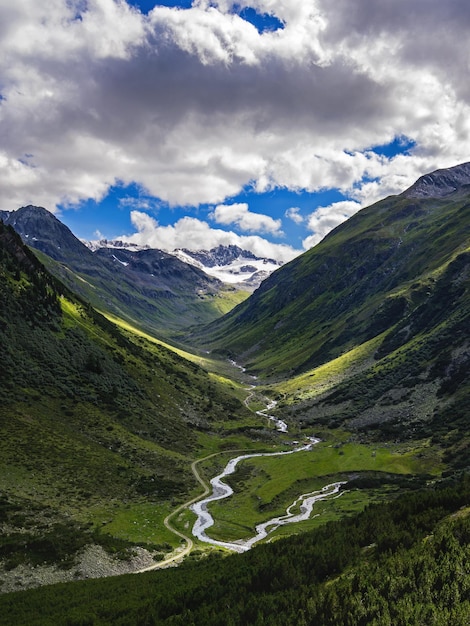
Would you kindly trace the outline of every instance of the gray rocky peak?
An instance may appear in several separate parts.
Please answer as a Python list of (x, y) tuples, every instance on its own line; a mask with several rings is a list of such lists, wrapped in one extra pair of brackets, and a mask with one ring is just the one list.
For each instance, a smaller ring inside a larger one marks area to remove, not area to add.
[(450, 168), (436, 170), (433, 172), (422, 176), (409, 188), (402, 195), (409, 198), (417, 198), (444, 197), (454, 192), (462, 187), (470, 184), (470, 161)]

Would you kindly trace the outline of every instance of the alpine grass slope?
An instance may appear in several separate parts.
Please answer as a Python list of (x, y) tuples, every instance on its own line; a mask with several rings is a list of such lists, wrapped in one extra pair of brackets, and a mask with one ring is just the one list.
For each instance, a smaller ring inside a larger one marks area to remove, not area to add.
[[(223, 445), (224, 425), (249, 416), (247, 409), (234, 394), (233, 388), (210, 375), (198, 366), (159, 345), (120, 330), (51, 275), (12, 229), (0, 222), (0, 335), (1, 357), (0, 401), (0, 522), (2, 530), (0, 558), (7, 571), (23, 564), (61, 563), (62, 567), (71, 565), (84, 544), (102, 543), (116, 552), (129, 546), (116, 536), (97, 534), (95, 525), (125, 511), (132, 520), (132, 509), (146, 503), (168, 503), (173, 498), (186, 498), (197, 485), (187, 467), (212, 436), (216, 445)], [(150, 528), (140, 536), (140, 542), (158, 544), (158, 532)], [(241, 436), (231, 445), (240, 446)]]

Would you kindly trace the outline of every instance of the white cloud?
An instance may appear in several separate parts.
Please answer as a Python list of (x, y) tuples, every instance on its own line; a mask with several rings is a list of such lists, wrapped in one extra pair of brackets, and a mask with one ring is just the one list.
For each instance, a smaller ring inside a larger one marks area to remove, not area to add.
[[(146, 17), (120, 0), (18, 0), (0, 4), (0, 205), (9, 210), (30, 202), (53, 208), (56, 203), (76, 203), (85, 198), (100, 199), (116, 181), (139, 183), (147, 193), (173, 205), (222, 204), (248, 184), (259, 191), (277, 188), (313, 191), (330, 187), (353, 193), (360, 202), (403, 190), (422, 173), (468, 160), (470, 139), (470, 88), (468, 80), (470, 5), (463, 0), (394, 0), (325, 0), (197, 1), (188, 11), (156, 6)], [(235, 5), (252, 7), (280, 18), (285, 28), (261, 34), (234, 11)], [(414, 139), (416, 146), (409, 155), (390, 160), (367, 152), (372, 146), (384, 144), (401, 135)]]
[(317, 208), (308, 218), (308, 229), (314, 233), (304, 239), (302, 243), (305, 250), (309, 249), (317, 244), (333, 229), (357, 212), (362, 207), (359, 203), (352, 201), (340, 201), (324, 207)]
[(300, 224), (304, 222), (304, 219), (302, 215), (300, 215), (300, 208), (296, 207), (291, 207), (285, 211), (285, 217), (292, 220), (293, 221), (297, 224)]
[(237, 245), (242, 248), (251, 251), (257, 256), (275, 259), (284, 262), (291, 260), (301, 252), (287, 245), (272, 243), (257, 235), (239, 235), (233, 232), (228, 232), (221, 229), (213, 229), (206, 222), (190, 217), (185, 217), (177, 221), (174, 225), (160, 226), (156, 220), (147, 214), (139, 211), (131, 211), (131, 220), (137, 230), (135, 234), (119, 237), (121, 240), (142, 245), (147, 245), (154, 248), (172, 251), (178, 248), (184, 248), (193, 250), (210, 249), (219, 245)]
[(250, 212), (247, 203), (236, 203), (231, 205), (217, 205), (210, 215), (215, 222), (222, 225), (236, 225), (243, 231), (268, 233), (279, 236), (283, 234), (281, 230), (282, 223), (280, 219), (276, 220), (266, 215)]
[(144, 197), (125, 196), (118, 199), (119, 206), (125, 208), (133, 210), (141, 210), (154, 211), (160, 209), (159, 204), (154, 198)]

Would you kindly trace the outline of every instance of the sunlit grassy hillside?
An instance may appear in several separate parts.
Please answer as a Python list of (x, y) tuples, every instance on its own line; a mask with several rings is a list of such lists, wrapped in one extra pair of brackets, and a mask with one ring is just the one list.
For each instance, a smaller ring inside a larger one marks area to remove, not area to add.
[[(63, 547), (64, 555), (80, 547), (81, 541), (96, 541), (90, 522), (109, 521), (126, 509), (129, 526), (134, 523), (143, 502), (160, 506), (159, 531), (140, 535), (140, 540), (168, 538), (162, 519), (173, 503), (187, 498), (198, 486), (190, 470), (190, 462), (206, 451), (249, 444), (262, 420), (255, 419), (242, 402), (243, 395), (237, 386), (221, 377), (209, 374), (199, 366), (161, 344), (119, 328), (73, 294), (47, 272), (11, 229), (0, 224), (0, 339), (2, 366), (0, 382), (0, 481), (3, 528), (0, 556), (10, 564), (33, 559), (43, 548), (35, 544), (47, 536), (59, 546), (74, 538), (69, 547)], [(247, 430), (239, 431), (233, 427), (237, 423), (247, 425)], [(122, 528), (117, 535), (129, 536)], [(171, 541), (175, 546), (179, 541), (172, 535)], [(53, 550), (50, 559), (59, 558)]]

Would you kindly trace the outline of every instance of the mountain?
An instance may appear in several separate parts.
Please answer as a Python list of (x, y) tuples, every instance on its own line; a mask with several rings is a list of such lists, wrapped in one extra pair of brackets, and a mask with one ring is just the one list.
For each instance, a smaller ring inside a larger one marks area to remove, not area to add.
[[(274, 271), (280, 267), (282, 263), (273, 259), (258, 257), (251, 252), (234, 245), (220, 245), (209, 250), (190, 250), (185, 248), (173, 250), (170, 254), (185, 263), (198, 268), (208, 275), (234, 287), (245, 291), (252, 292)], [(125, 250), (137, 252), (143, 248), (121, 241), (102, 240), (93, 242), (85, 242), (88, 247), (94, 251), (106, 249)]]
[(422, 189), (424, 183), (420, 182), (401, 195), (388, 198), (360, 211), (333, 231), (319, 244), (273, 273), (252, 296), (225, 316), (208, 326), (201, 335), (215, 346), (220, 343), (256, 373), (285, 375), (300, 372), (339, 356), (345, 350), (386, 330), (414, 308), (413, 303), (428, 298), (429, 280), (434, 286), (438, 277), (461, 253), (464, 264), (469, 243), (469, 191), (464, 184), (443, 198), (440, 189), (460, 179), (463, 166), (459, 166), (454, 180), (446, 169), (441, 180), (435, 173), (430, 179), (438, 190), (437, 197), (415, 198), (416, 189)]
[(15, 211), (0, 211), (0, 218), (5, 224), (13, 227), (26, 244), (44, 253), (56, 261), (62, 262), (66, 260), (78, 271), (91, 265), (93, 257), (89, 250), (75, 237), (71, 231), (46, 209), (30, 205)]
[(76, 293), (82, 296), (99, 309), (113, 314), (154, 333), (167, 336), (194, 324), (210, 322), (245, 297), (193, 265), (188, 265), (174, 256), (159, 250), (132, 250), (124, 248), (99, 248), (94, 252), (76, 238), (68, 228), (44, 208), (28, 206), (11, 212), (0, 212), (0, 219), (19, 233), (25, 243), (42, 253), (41, 261)]
[[(200, 262), (206, 267), (227, 266), (240, 259), (254, 261), (263, 260), (255, 256), (252, 252), (242, 250), (240, 247), (233, 245), (224, 246), (220, 244), (219, 246), (210, 250), (192, 251), (183, 248), (182, 251)], [(271, 260), (270, 262), (275, 264), (275, 261)]]
[[(231, 386), (211, 376), (194, 363), (158, 344), (119, 329), (49, 273), (11, 227), (0, 222), (0, 335), (1, 357), (0, 396), (0, 579), (4, 581), (10, 571), (15, 571), (18, 579), (41, 580), (41, 567), (34, 573), (30, 566), (60, 566), (65, 571), (92, 553), (104, 562), (119, 553), (124, 561), (120, 570), (132, 568), (132, 551), (138, 549), (136, 543), (149, 551), (146, 559), (152, 563), (152, 553), (173, 548), (166, 539), (160, 542), (153, 527), (136, 535), (131, 528), (158, 508), (187, 497), (196, 484), (188, 466), (209, 441), (212, 449), (251, 441), (248, 435), (236, 434), (235, 443), (230, 444), (238, 419), (252, 418), (247, 408), (235, 397)], [(53, 570), (54, 580), (64, 579), (59, 570)], [(95, 530), (103, 525), (110, 529), (105, 533)], [(120, 520), (113, 528), (112, 519)]]
[(425, 198), (432, 197), (437, 198), (446, 196), (470, 184), (470, 162), (450, 168), (437, 170), (421, 177), (407, 190), (401, 195), (408, 198)]
[(446, 440), (463, 463), (469, 439), (467, 407), (469, 398), (470, 352), (469, 348), (470, 308), (469, 284), (470, 266), (470, 165), (466, 164), (424, 177), (403, 194), (387, 198), (359, 212), (334, 230), (317, 246), (274, 272), (250, 298), (223, 317), (188, 338), (246, 366), (251, 373), (262, 377), (283, 400), (278, 406), (305, 425), (323, 424), (340, 425), (365, 433), (380, 432), (380, 436), (435, 436), (453, 424), (455, 437)]

